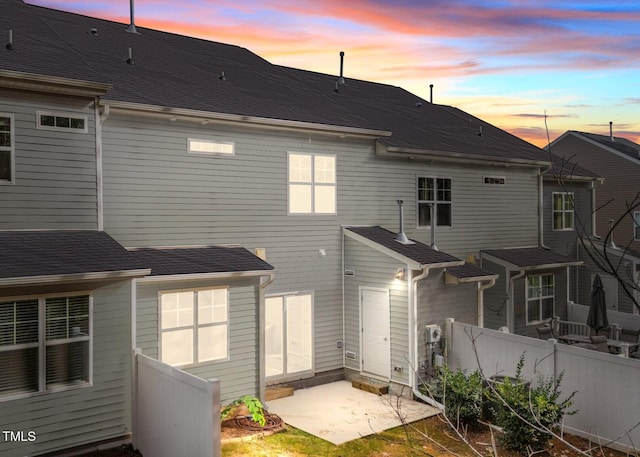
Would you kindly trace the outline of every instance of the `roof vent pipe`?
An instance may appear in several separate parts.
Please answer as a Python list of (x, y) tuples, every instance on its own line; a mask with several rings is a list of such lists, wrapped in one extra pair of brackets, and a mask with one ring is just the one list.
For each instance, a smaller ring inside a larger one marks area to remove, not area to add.
[(345, 80), (343, 76), (344, 56), (345, 55), (344, 51), (341, 51), (340, 54), (340, 72), (338, 82), (340, 85), (344, 85), (346, 84)]
[(404, 232), (403, 209), (403, 200), (396, 200), (399, 207), (399, 232), (395, 239), (395, 241), (405, 245), (415, 244), (411, 239), (410, 241)]
[(610, 132), (610, 139), (612, 142), (616, 140), (614, 140), (613, 131), (613, 122), (611, 121), (609, 122)]
[(128, 57), (126, 61), (127, 64), (132, 65), (133, 65), (134, 61), (133, 63), (132, 53), (132, 49), (130, 46), (128, 49)]
[(434, 104), (433, 103), (433, 89), (434, 85), (432, 84), (430, 84), (430, 103)]
[(138, 33), (136, 29), (134, 15), (134, 0), (130, 0), (130, 23), (126, 30), (130, 33)]
[(11, 28), (9, 31), (9, 40), (5, 47), (6, 47), (7, 50), (13, 50), (13, 31)]

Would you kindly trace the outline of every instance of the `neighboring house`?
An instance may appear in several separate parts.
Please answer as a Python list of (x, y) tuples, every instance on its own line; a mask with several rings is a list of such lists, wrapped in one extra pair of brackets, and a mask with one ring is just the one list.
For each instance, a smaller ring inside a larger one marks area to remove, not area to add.
[[(595, 232), (584, 234), (585, 242), (581, 249), (580, 258), (584, 259), (587, 269), (581, 277), (581, 290), (589, 290), (586, 283), (592, 281), (595, 273), (600, 273), (607, 292), (607, 303), (610, 308), (626, 312), (640, 312), (613, 275), (604, 272), (596, 265), (603, 262), (605, 251), (611, 262), (608, 272), (618, 271), (619, 277), (628, 284), (628, 289), (638, 302), (640, 298), (638, 289), (640, 282), (640, 264), (638, 260), (640, 249), (640, 207), (635, 207), (628, 213), (628, 205), (640, 203), (639, 195), (640, 189), (637, 178), (640, 171), (640, 145), (613, 135), (611, 126), (610, 136), (574, 131), (567, 131), (548, 146), (555, 155), (567, 158), (580, 166), (597, 172), (604, 179), (604, 183), (598, 187), (594, 203), (595, 213)], [(578, 297), (578, 302), (589, 304), (589, 294), (585, 293)], [(617, 224), (611, 228), (611, 220)], [(593, 261), (594, 254), (599, 260)]]
[[(28, 5), (19, 0), (1, 0), (0, 37), (13, 30), (12, 46), (0, 50), (0, 231), (38, 233), (57, 251), (71, 248), (56, 243), (55, 230), (80, 230), (112, 237), (113, 248), (147, 271), (117, 283), (124, 290), (114, 306), (122, 312), (93, 316), (94, 331), (123, 320), (121, 333), (92, 342), (94, 383), (71, 390), (73, 395), (100, 396), (98, 372), (124, 387), (102, 398), (99, 411), (64, 401), (69, 395), (44, 390), (15, 400), (8, 392), (17, 382), (11, 372), (0, 388), (0, 405), (16, 412), (0, 420), (3, 428), (34, 426), (40, 438), (36, 442), (14, 444), (13, 455), (33, 454), (126, 435), (130, 431), (131, 388), (127, 381), (133, 348), (203, 378), (220, 378), (223, 403), (245, 394), (264, 396), (265, 386), (302, 379), (363, 374), (411, 388), (418, 387), (413, 371), (430, 364), (433, 346), (426, 346), (425, 325), (443, 325), (447, 316), (468, 323), (498, 323), (489, 312), (510, 288), (521, 288), (510, 315), (523, 313), (516, 301), (527, 297), (512, 272), (558, 272), (553, 291), (567, 290), (567, 268), (576, 265), (571, 253), (545, 251), (540, 215), (544, 211), (543, 177), (551, 162), (541, 150), (456, 108), (432, 104), (398, 87), (321, 74), (273, 65), (243, 48), (142, 28), (129, 34), (123, 24)], [(0, 352), (17, 350), (18, 330), (7, 331), (29, 291), (17, 288), (21, 280), (10, 278), (0, 292), (0, 303), (12, 303), (14, 315), (0, 317), (12, 342), (1, 343)], [(404, 229), (414, 245), (394, 241), (399, 228), (397, 200), (404, 200)], [(499, 323), (529, 335), (538, 321), (513, 319)], [(116, 353), (124, 369), (113, 372), (102, 351)], [(550, 294), (549, 279), (541, 276), (530, 288)], [(79, 417), (109, 415), (112, 427)], [(100, 297), (102, 285), (86, 284), (90, 296)], [(63, 277), (53, 277), (56, 292), (66, 293)], [(541, 321), (550, 306), (540, 300), (536, 308)], [(33, 409), (48, 417), (47, 427), (34, 416)], [(520, 264), (535, 253), (538, 264)], [(8, 268), (6, 278), (20, 277)], [(551, 304), (561, 311), (566, 301)]]

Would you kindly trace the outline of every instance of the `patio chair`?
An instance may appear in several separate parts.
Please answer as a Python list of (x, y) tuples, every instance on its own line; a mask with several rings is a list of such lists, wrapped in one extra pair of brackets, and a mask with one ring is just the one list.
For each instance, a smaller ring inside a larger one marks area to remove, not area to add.
[(555, 337), (553, 334), (553, 330), (551, 327), (547, 326), (543, 326), (541, 327), (537, 327), (536, 330), (537, 330), (538, 338), (543, 340), (547, 340)]
[(600, 352), (604, 352), (609, 353), (609, 348), (607, 342), (607, 337), (603, 335), (595, 335), (597, 336), (592, 336), (590, 337), (591, 343), (594, 347), (594, 349)]
[(608, 326), (597, 330), (595, 334), (596, 335), (601, 336), (605, 336), (608, 340), (611, 336), (611, 328), (612, 327)]
[[(620, 335), (620, 341), (632, 343), (640, 343), (640, 329), (634, 329), (622, 328)], [(630, 349), (629, 356), (635, 358), (640, 358), (640, 351), (638, 350), (638, 346)]]

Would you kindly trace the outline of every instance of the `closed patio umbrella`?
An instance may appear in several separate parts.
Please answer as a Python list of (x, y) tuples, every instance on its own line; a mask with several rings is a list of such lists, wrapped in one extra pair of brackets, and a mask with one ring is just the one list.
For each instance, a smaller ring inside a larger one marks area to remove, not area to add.
[(602, 281), (598, 273), (596, 274), (592, 285), (591, 300), (587, 321), (587, 325), (596, 331), (606, 327), (609, 325), (607, 316), (605, 292), (603, 286)]

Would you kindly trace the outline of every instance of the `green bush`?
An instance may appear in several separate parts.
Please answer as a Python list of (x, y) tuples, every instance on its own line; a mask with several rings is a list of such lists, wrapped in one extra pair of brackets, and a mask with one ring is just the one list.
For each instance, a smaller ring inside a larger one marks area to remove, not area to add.
[(496, 412), (498, 423), (503, 429), (502, 443), (506, 448), (515, 450), (523, 454), (541, 450), (546, 448), (551, 437), (550, 431), (556, 431), (564, 415), (576, 413), (568, 410), (572, 404), (573, 393), (565, 400), (559, 402), (560, 392), (559, 388), (562, 380), (562, 373), (557, 379), (540, 377), (536, 387), (530, 387), (527, 382), (523, 379), (522, 370), (524, 363), (524, 353), (518, 361), (515, 378), (506, 377), (501, 382), (493, 384), (496, 392), (490, 394), (500, 406)]
[(481, 372), (476, 371), (468, 375), (463, 371), (458, 369), (455, 373), (445, 366), (441, 369), (440, 374), (441, 397), (440, 401), (444, 403), (446, 416), (459, 428), (462, 426), (473, 429), (478, 427), (482, 412), (483, 392)]
[(262, 427), (264, 427), (266, 423), (263, 406), (259, 399), (249, 395), (245, 395), (235, 400), (224, 408), (221, 412), (221, 419), (223, 420), (227, 419), (236, 408), (244, 404), (247, 408), (254, 422), (258, 423)]

